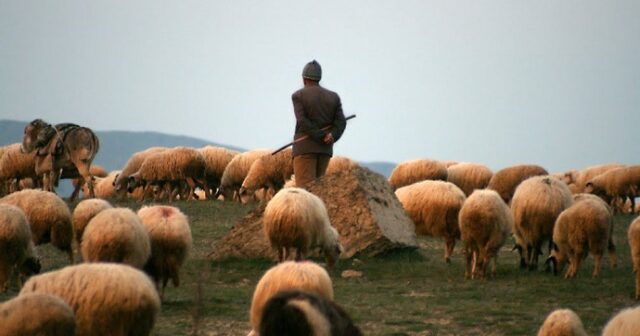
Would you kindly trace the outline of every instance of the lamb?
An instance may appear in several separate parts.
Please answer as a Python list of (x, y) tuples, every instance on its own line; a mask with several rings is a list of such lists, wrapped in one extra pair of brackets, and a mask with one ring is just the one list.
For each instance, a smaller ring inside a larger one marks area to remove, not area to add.
[(210, 146), (206, 146), (199, 149), (198, 150), (204, 158), (205, 162), (205, 178), (210, 189), (210, 195), (215, 194), (221, 183), (222, 176), (226, 167), (235, 156), (239, 154), (238, 152), (221, 147)]
[(343, 171), (349, 171), (357, 167), (358, 167), (358, 163), (352, 159), (342, 156), (333, 156), (330, 160), (324, 175), (331, 175)]
[(262, 156), (253, 162), (239, 190), (240, 196), (253, 195), (259, 189), (272, 190), (276, 192), (283, 188), (286, 180), (290, 179), (293, 173), (293, 164), (292, 149), (288, 148), (273, 155), (266, 155)]
[(339, 235), (336, 229), (332, 227), (329, 218), (324, 202), (317, 196), (303, 189), (295, 187), (280, 190), (271, 200), (265, 208), (263, 219), (264, 231), (273, 248), (278, 251), (279, 262), (287, 259), (290, 248), (296, 250), (296, 260), (300, 260), (306, 257), (308, 252), (317, 246), (324, 252), (329, 268), (333, 267), (342, 251), (342, 247), (339, 242)]
[(5, 292), (8, 288), (8, 282), (14, 270), (26, 275), (37, 274), (40, 270), (40, 266), (31, 237), (31, 233), (27, 219), (22, 210), (17, 207), (12, 205), (0, 204), (0, 293)]
[(216, 198), (222, 195), (225, 201), (236, 200), (240, 200), (239, 190), (250, 169), (251, 165), (259, 158), (266, 155), (270, 155), (271, 150), (263, 149), (256, 149), (250, 151), (238, 154), (228, 164), (222, 176), (220, 186), (215, 197)]
[[(99, 213), (104, 210), (114, 208), (109, 202), (99, 198), (82, 200), (75, 208), (72, 215), (72, 222), (74, 234), (76, 241), (79, 245), (82, 243), (82, 237), (86, 227), (90, 220), (96, 216)], [(96, 197), (98, 193), (96, 187)]]
[(593, 178), (587, 182), (584, 191), (590, 193), (597, 195), (614, 208), (616, 204), (616, 200), (620, 198), (623, 200), (630, 199), (632, 205), (631, 209), (635, 208), (635, 198), (640, 187), (640, 165), (611, 169)]
[(14, 205), (21, 209), (25, 214), (30, 225), (31, 231), (31, 237), (35, 246), (50, 243), (60, 250), (67, 253), (70, 263), (74, 264), (74, 259), (72, 247), (73, 236), (73, 232), (71, 220), (71, 213), (66, 203), (58, 196), (54, 193), (40, 190), (30, 189), (26, 189), (21, 191), (13, 193), (0, 199), (0, 204), (7, 204)]
[(572, 195), (566, 184), (552, 177), (548, 176), (534, 176), (522, 182), (517, 188), (513, 196), (511, 207), (514, 220), (514, 233), (516, 240), (521, 243), (521, 268), (537, 269), (538, 257), (542, 252), (542, 244), (546, 241), (551, 242), (555, 221), (562, 211), (572, 205)]
[(179, 273), (179, 269), (184, 262), (192, 246), (192, 237), (188, 219), (178, 208), (167, 206), (152, 206), (150, 207), (142, 207), (137, 213), (143, 225), (148, 232), (151, 244), (151, 255), (144, 267), (145, 272), (155, 280), (157, 288), (160, 289), (160, 282), (162, 282), (161, 293), (162, 298), (164, 295), (164, 290), (170, 278), (176, 288), (180, 285)]
[(461, 239), (464, 243), (466, 258), (465, 278), (484, 278), (488, 264), (493, 260), (492, 276), (496, 277), (497, 254), (510, 234), (513, 223), (512, 215), (509, 208), (496, 191), (490, 190), (476, 190), (467, 198), (459, 212), (458, 218)]
[(584, 198), (578, 201), (560, 213), (553, 228), (553, 239), (554, 247), (549, 259), (552, 263), (554, 274), (563, 269), (565, 260), (568, 259), (569, 267), (565, 275), (566, 280), (575, 277), (582, 261), (587, 256), (589, 252), (593, 254), (595, 259), (594, 268), (592, 275), (594, 278), (599, 276), (602, 255), (610, 240), (610, 233), (613, 221), (613, 216), (605, 203), (597, 199)]
[(636, 292), (635, 296), (637, 300), (640, 300), (640, 217), (637, 217), (630, 225), (627, 233), (633, 265), (633, 270), (635, 274), (636, 278)]
[(577, 314), (570, 309), (556, 309), (548, 315), (543, 324), (540, 328), (537, 335), (540, 336), (585, 336), (587, 335), (581, 320)]
[(447, 181), (456, 184), (468, 197), (476, 189), (484, 189), (488, 184), (493, 174), (489, 168), (481, 164), (467, 163), (458, 163), (447, 168)]
[[(103, 199), (108, 199), (116, 197), (117, 193), (114, 186), (116, 178), (121, 175), (121, 171), (117, 170), (111, 172), (104, 177), (94, 177), (94, 189), (95, 197)], [(83, 188), (83, 194), (88, 196), (88, 185), (84, 183)]]
[(298, 290), (281, 292), (273, 297), (266, 303), (261, 318), (259, 335), (264, 336), (311, 335), (362, 335), (362, 333), (343, 309), (332, 301), (313, 294)]
[(7, 194), (16, 190), (10, 190), (9, 185), (15, 180), (18, 184), (21, 179), (31, 178), (35, 181), (40, 181), (35, 170), (35, 156), (32, 152), (31, 154), (22, 153), (21, 148), (21, 144), (17, 143), (3, 147), (3, 154), (0, 158), (0, 195)]
[(393, 190), (418, 182), (426, 180), (447, 180), (447, 168), (441, 163), (435, 160), (423, 159), (419, 159), (415, 160), (407, 161), (398, 164), (392, 171), (389, 178), (389, 183)]
[(0, 304), (0, 324), (2, 327), (0, 334), (4, 336), (18, 336), (27, 335), (50, 336), (74, 336), (76, 327), (74, 312), (71, 307), (60, 298), (56, 296), (45, 294), (33, 293), (19, 296)]
[(142, 269), (149, 257), (151, 250), (149, 236), (137, 215), (131, 210), (127, 208), (115, 208), (103, 210), (88, 222), (82, 237), (81, 252), (84, 262), (114, 262), (126, 264), (137, 268)]
[(328, 300), (333, 300), (334, 294), (331, 279), (326, 270), (313, 262), (305, 261), (300, 262), (286, 261), (271, 268), (263, 275), (256, 286), (253, 296), (250, 311), (250, 323), (254, 331), (260, 330), (260, 319), (263, 314), (264, 307), (268, 300), (280, 292), (290, 290), (300, 290), (314, 294)]
[(640, 329), (640, 307), (623, 309), (610, 319), (603, 329), (602, 336), (637, 336)]
[(152, 282), (144, 273), (126, 265), (104, 263), (95, 264), (81, 264), (35, 276), (28, 280), (20, 292), (20, 296), (30, 293), (40, 293), (58, 296), (72, 308), (76, 317), (76, 335), (107, 335), (116, 336), (139, 335), (149, 335), (153, 326), (160, 307), (160, 300)]
[(517, 165), (501, 169), (494, 174), (486, 188), (497, 191), (506, 203), (509, 205), (516, 189), (521, 182), (531, 177), (536, 176), (546, 175), (549, 173), (543, 168), (536, 165), (525, 165)]
[(164, 151), (169, 148), (163, 147), (151, 147), (145, 150), (137, 152), (132, 155), (125, 164), (120, 173), (114, 180), (114, 188), (116, 192), (119, 196), (121, 200), (125, 198), (127, 189), (128, 179), (130, 175), (138, 171), (140, 167), (146, 158), (150, 155)]
[(455, 245), (455, 240), (460, 237), (460, 231), (458, 223), (458, 216), (466, 197), (460, 188), (449, 182), (427, 180), (403, 187), (396, 190), (395, 194), (402, 205), (405, 211), (415, 224), (415, 229), (417, 234), (439, 237), (443, 237), (445, 241), (445, 247), (444, 258), (448, 264)]
[(580, 170), (577, 174), (575, 183), (576, 187), (576, 193), (583, 193), (587, 183), (591, 179), (612, 169), (625, 167), (625, 165), (617, 163), (610, 163), (606, 164), (591, 166)]

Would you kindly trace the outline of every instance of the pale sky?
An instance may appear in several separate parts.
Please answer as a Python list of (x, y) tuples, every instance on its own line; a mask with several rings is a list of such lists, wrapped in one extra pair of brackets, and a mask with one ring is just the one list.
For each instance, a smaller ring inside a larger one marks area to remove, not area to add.
[(479, 1), (292, 1), (140, 1), (0, 0), (0, 119), (44, 119), (52, 123), (73, 122), (100, 130), (144, 130), (191, 136), (244, 148), (277, 147), (291, 140), (294, 126), (291, 94), (302, 86), (301, 71), (306, 62), (315, 59), (324, 67), (322, 85), (340, 94), (346, 115), (356, 114), (334, 152), (361, 161), (401, 161), (419, 158), (483, 162), (494, 170), (517, 163), (537, 163), (554, 172), (608, 162), (640, 164), (640, 1)]

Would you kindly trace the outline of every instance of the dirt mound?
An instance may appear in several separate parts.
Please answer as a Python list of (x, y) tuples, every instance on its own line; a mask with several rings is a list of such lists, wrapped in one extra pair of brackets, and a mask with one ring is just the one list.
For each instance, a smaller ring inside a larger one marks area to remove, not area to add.
[[(340, 241), (344, 248), (343, 259), (356, 255), (374, 256), (386, 253), (392, 250), (417, 247), (414, 224), (407, 216), (384, 177), (365, 168), (359, 168), (332, 174), (310, 184), (307, 189), (318, 196), (325, 202), (332, 224), (340, 234)], [(259, 207), (237, 223), (228, 234), (217, 243), (213, 255), (217, 260), (231, 257), (250, 258), (277, 258), (262, 230), (262, 215), (265, 207)]]

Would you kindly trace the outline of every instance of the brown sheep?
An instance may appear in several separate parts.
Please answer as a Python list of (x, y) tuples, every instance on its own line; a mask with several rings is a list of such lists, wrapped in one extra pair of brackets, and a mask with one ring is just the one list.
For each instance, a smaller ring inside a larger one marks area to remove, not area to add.
[(492, 177), (486, 188), (497, 191), (506, 203), (509, 205), (516, 189), (521, 182), (533, 176), (547, 175), (549, 173), (543, 168), (536, 165), (514, 165), (497, 171)]
[(26, 335), (49, 336), (74, 336), (76, 327), (74, 312), (70, 306), (57, 296), (45, 294), (34, 293), (21, 295), (10, 300), (0, 304), (0, 325), (2, 328), (0, 335), (5, 336), (22, 336)]
[(241, 197), (252, 195), (260, 189), (270, 190), (275, 193), (282, 189), (286, 181), (290, 179), (293, 173), (293, 164), (292, 149), (288, 148), (275, 154), (262, 156), (253, 162), (245, 178), (239, 191)]
[(635, 274), (636, 280), (636, 287), (635, 296), (637, 300), (640, 300), (640, 217), (637, 217), (630, 225), (627, 233), (633, 265), (633, 270)]
[(418, 160), (413, 160), (402, 162), (395, 167), (391, 173), (389, 179), (389, 183), (393, 190), (418, 182), (426, 180), (447, 180), (447, 168), (441, 163), (435, 160), (423, 159), (416, 159)]
[(21, 151), (21, 144), (13, 144), (3, 147), (3, 154), (0, 158), (0, 196), (5, 195), (12, 192), (17, 191), (17, 185), (15, 188), (11, 188), (14, 182), (18, 183), (23, 179), (32, 179), (35, 181), (39, 181), (38, 177), (35, 171), (35, 154), (26, 154)]
[(575, 182), (576, 188), (576, 193), (580, 193), (584, 192), (587, 182), (593, 178), (607, 171), (612, 169), (625, 167), (625, 165), (617, 163), (609, 163), (600, 165), (590, 166), (579, 171), (578, 171)]
[(488, 184), (493, 174), (489, 168), (481, 164), (467, 163), (458, 163), (447, 168), (447, 181), (456, 184), (468, 197), (475, 189), (484, 189)]
[(640, 187), (640, 165), (611, 169), (591, 179), (587, 182), (584, 190), (585, 192), (594, 194), (600, 197), (616, 210), (616, 201), (619, 199), (625, 200), (630, 199), (632, 204), (631, 209), (635, 208), (635, 198)]
[(113, 183), (115, 191), (121, 200), (125, 199), (127, 191), (127, 185), (129, 176), (137, 172), (144, 161), (148, 156), (169, 149), (165, 147), (150, 147), (148, 149), (134, 153), (128, 160), (125, 164), (120, 173), (118, 174)]
[(86, 227), (91, 219), (92, 219), (99, 213), (104, 210), (114, 208), (109, 202), (99, 198), (94, 199), (89, 199), (81, 201), (75, 208), (72, 215), (72, 223), (75, 237), (78, 245), (82, 244), (82, 236)]
[(624, 309), (619, 312), (608, 321), (603, 330), (602, 336), (637, 336), (640, 329), (640, 307), (630, 308)]
[[(31, 237), (31, 233), (27, 219), (22, 210), (17, 207), (12, 205), (0, 204), (0, 293), (6, 291), (8, 287), (8, 282), (13, 272), (16, 276), (34, 274), (40, 272), (40, 266)], [(23, 274), (18, 275), (18, 271)]]
[(203, 155), (205, 162), (205, 178), (210, 189), (210, 195), (214, 195), (221, 183), (222, 176), (226, 167), (239, 152), (228, 149), (227, 148), (211, 146), (206, 146), (198, 149), (198, 151)]
[(576, 313), (569, 309), (557, 309), (550, 313), (539, 330), (537, 336), (587, 336), (581, 320)]
[(233, 158), (226, 167), (221, 179), (221, 183), (218, 192), (215, 196), (217, 198), (222, 195), (225, 201), (237, 200), (240, 201), (239, 190), (250, 169), (252, 164), (259, 158), (265, 155), (271, 155), (271, 151), (266, 149), (256, 149), (246, 152), (240, 153)]

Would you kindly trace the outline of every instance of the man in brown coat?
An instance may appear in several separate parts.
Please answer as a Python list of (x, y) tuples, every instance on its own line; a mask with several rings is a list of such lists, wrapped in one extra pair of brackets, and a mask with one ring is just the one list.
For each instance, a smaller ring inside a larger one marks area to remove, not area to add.
[[(304, 67), (302, 75), (305, 87), (293, 93), (292, 98), (296, 120), (294, 140), (306, 135), (308, 138), (293, 144), (294, 172), (297, 187), (303, 187), (308, 183), (324, 175), (330, 159), (333, 154), (333, 144), (339, 140), (345, 130), (346, 122), (342, 109), (340, 98), (336, 93), (323, 88), (319, 84), (322, 74), (320, 65), (314, 60)], [(321, 130), (329, 126), (329, 130)]]

